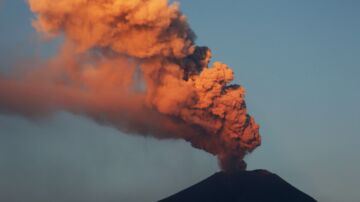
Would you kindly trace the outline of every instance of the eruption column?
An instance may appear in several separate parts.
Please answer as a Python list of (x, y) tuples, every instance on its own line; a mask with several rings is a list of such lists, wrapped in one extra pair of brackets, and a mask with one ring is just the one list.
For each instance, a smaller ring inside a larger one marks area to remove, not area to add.
[(247, 112), (244, 99), (245, 91), (242, 86), (231, 84), (235, 73), (226, 65), (216, 61), (212, 67), (208, 67), (211, 56), (210, 48), (195, 46), (195, 35), (189, 26), (185, 16), (180, 12), (178, 3), (169, 4), (166, 0), (28, 0), (29, 6), (36, 16), (32, 26), (46, 38), (64, 37), (58, 53), (46, 61), (42, 61), (38, 68), (33, 68), (16, 74), (21, 76), (0, 78), (0, 111), (6, 113), (17, 113), (29, 117), (40, 116), (60, 110), (64, 110), (89, 117), (101, 124), (108, 124), (130, 134), (151, 135), (158, 138), (175, 138), (187, 140), (195, 147), (216, 155), (223, 169), (228, 171), (245, 169), (244, 156), (260, 145), (259, 127)]

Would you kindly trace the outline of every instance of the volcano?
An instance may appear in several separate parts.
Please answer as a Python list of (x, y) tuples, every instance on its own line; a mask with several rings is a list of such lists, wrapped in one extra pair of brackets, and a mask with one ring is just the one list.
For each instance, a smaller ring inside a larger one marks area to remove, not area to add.
[(286, 202), (316, 202), (316, 200), (291, 185), (277, 175), (265, 170), (256, 170), (252, 171), (243, 171), (230, 173), (222, 172), (216, 173), (204, 180), (180, 192), (159, 201), (160, 202), (256, 202)]

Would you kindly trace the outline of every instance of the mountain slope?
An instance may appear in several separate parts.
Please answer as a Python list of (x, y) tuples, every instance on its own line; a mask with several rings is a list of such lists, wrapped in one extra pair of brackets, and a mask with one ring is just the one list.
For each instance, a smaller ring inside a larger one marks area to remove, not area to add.
[(252, 171), (244, 171), (233, 173), (229, 173), (219, 172), (196, 184), (180, 192), (160, 201), (161, 202), (242, 202), (265, 201), (273, 201), (280, 202), (284, 201), (289, 202), (311, 202), (315, 201), (314, 199), (294, 187), (275, 174), (273, 174), (265, 170), (256, 170)]

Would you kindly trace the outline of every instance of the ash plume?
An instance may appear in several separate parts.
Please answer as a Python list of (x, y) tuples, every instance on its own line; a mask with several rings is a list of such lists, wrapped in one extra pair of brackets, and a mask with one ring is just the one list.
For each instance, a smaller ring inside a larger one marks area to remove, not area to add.
[(222, 169), (228, 171), (245, 169), (244, 156), (260, 145), (259, 127), (254, 120), (247, 112), (244, 97), (246, 92), (242, 86), (230, 84), (234, 78), (234, 72), (225, 64), (216, 61), (210, 68), (211, 49), (195, 45), (195, 35), (189, 26), (185, 16), (180, 12), (178, 3), (170, 3), (166, 0), (27, 0), (31, 10), (37, 16), (33, 21), (33, 27), (47, 39), (63, 37), (63, 42), (57, 54), (42, 63), (39, 67), (16, 73), (16, 77), (0, 77), (0, 112), (21, 114), (27, 117), (45, 116), (54, 112), (62, 110), (89, 117), (99, 123), (113, 126), (124, 132), (143, 135), (151, 135), (158, 138), (169, 138), (184, 139), (197, 148), (202, 149), (218, 157)]

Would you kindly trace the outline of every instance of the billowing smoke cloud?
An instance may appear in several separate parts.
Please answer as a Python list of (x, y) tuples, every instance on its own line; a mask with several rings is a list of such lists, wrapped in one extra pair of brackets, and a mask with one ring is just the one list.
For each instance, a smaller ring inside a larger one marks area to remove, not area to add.
[(216, 155), (223, 169), (227, 171), (245, 169), (244, 156), (260, 145), (259, 127), (247, 113), (244, 99), (245, 91), (243, 87), (231, 84), (234, 78), (233, 71), (226, 65), (216, 61), (212, 67), (208, 67), (211, 56), (210, 48), (195, 46), (195, 35), (187, 23), (186, 18), (179, 10), (177, 2), (170, 4), (165, 0), (29, 0), (30, 9), (37, 15), (32, 25), (47, 38), (63, 37), (63, 43), (58, 53), (34, 69), (17, 73), (15, 77), (0, 77), (0, 110), (4, 113), (16, 113), (29, 117), (44, 116), (60, 110), (86, 116), (102, 124), (108, 124), (122, 131), (133, 134), (150, 135), (160, 138), (178, 138), (187, 140), (195, 147)]

